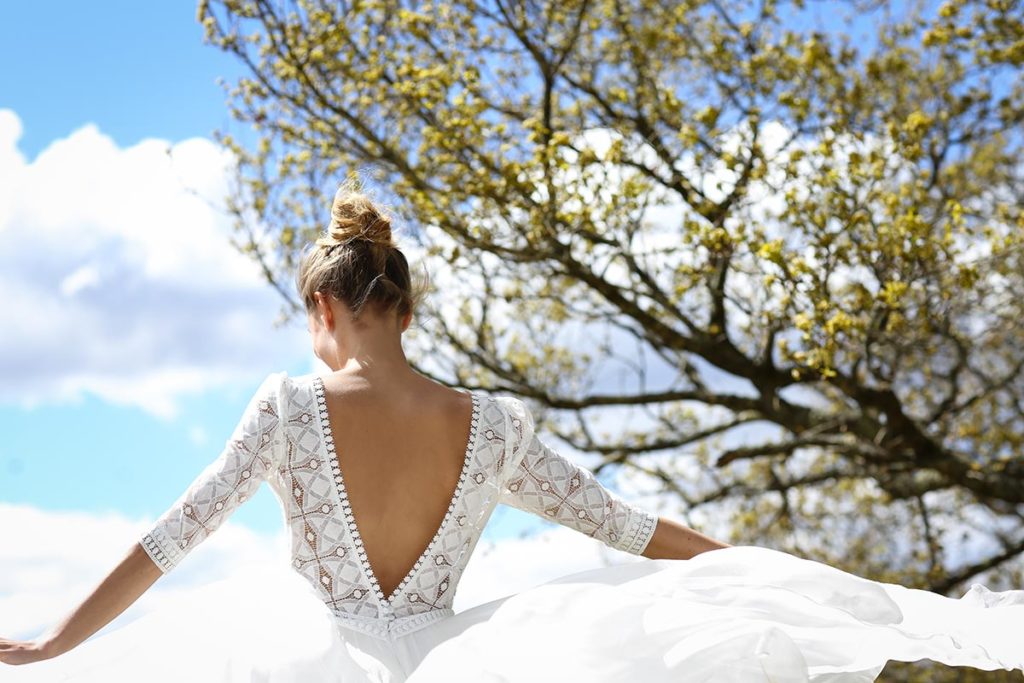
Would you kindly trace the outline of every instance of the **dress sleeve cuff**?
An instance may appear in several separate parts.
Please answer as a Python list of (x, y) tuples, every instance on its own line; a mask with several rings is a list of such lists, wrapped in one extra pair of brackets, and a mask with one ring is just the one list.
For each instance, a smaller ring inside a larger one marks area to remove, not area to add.
[(175, 567), (184, 555), (181, 549), (174, 544), (173, 540), (157, 526), (143, 535), (139, 541), (144, 550), (163, 573), (168, 573)]
[(625, 552), (638, 555), (644, 552), (654, 534), (658, 520), (658, 516), (642, 508), (634, 507), (631, 513), (622, 547)]

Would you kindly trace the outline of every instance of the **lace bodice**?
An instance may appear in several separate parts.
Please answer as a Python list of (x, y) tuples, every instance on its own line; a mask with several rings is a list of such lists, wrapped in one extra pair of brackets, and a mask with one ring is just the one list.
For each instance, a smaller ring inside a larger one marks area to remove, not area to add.
[(182, 495), (140, 538), (140, 543), (164, 573), (171, 571), (266, 480), (278, 499), (290, 534), (292, 567), (312, 585), (321, 599), (345, 625), (383, 638), (394, 638), (452, 614), (453, 598), (461, 576), (496, 504), (502, 503), (528, 511), (591, 536), (616, 549), (641, 555), (653, 534), (658, 517), (631, 504), (604, 488), (591, 473), (555, 452), (535, 434), (533, 417), (521, 399), (472, 393), (473, 415), (462, 470), (449, 507), (436, 533), (407, 575), (389, 596), (384, 595), (369, 564), (353, 517), (333, 444), (322, 379), (312, 375), (289, 377), (283, 372), (269, 375), (253, 396), (220, 456), (199, 474)]

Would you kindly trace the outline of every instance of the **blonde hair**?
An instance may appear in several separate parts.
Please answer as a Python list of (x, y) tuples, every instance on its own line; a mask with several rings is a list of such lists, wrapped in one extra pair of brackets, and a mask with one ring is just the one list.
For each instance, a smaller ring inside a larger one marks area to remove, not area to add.
[(425, 287), (421, 286), (414, 289), (408, 262), (394, 238), (389, 215), (360, 190), (355, 180), (349, 180), (341, 184), (335, 195), (331, 210), (331, 221), (324, 235), (315, 240), (301, 258), (297, 273), (296, 282), (299, 295), (309, 312), (315, 310), (314, 292), (320, 291), (341, 300), (351, 309), (356, 319), (368, 305), (378, 306), (384, 313), (396, 309), (401, 316), (413, 311), (421, 298)]

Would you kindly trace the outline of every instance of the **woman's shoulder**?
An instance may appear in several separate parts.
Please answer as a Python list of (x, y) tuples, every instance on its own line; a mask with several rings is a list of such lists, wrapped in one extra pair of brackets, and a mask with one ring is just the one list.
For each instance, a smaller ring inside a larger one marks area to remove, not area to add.
[(318, 380), (322, 383), (324, 378), (318, 373), (313, 371), (295, 375), (290, 374), (286, 371), (281, 370), (270, 374), (267, 381), (275, 384), (285, 391), (289, 390), (293, 392), (303, 390), (314, 392), (317, 390), (317, 384)]
[(519, 452), (521, 445), (532, 441), (535, 429), (535, 421), (530, 409), (523, 399), (508, 395), (495, 395), (490, 398), (502, 411), (507, 418), (505, 422), (505, 428), (510, 436), (509, 441), (513, 452)]
[(509, 395), (494, 395), (489, 398), (507, 412), (514, 422), (520, 422), (524, 423), (533, 421), (531, 412), (525, 401), (517, 397)]
[(279, 370), (268, 373), (264, 378), (260, 386), (259, 393), (268, 394), (279, 394), (288, 386), (302, 379), (302, 376), (291, 377), (286, 370)]
[(256, 397), (275, 404), (283, 408), (301, 398), (298, 394), (305, 393), (306, 389), (312, 393), (315, 375), (311, 373), (300, 375), (290, 375), (288, 371), (278, 370), (266, 375), (256, 393)]

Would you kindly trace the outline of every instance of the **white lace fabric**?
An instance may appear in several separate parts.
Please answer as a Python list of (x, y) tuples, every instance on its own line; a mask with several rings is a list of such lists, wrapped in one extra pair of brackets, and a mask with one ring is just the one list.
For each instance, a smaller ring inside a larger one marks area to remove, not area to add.
[(368, 562), (347, 495), (335, 451), (321, 378), (310, 375), (289, 378), (284, 372), (269, 375), (254, 395), (219, 457), (200, 473), (176, 502), (140, 537), (140, 543), (163, 573), (170, 572), (266, 481), (278, 498), (290, 533), (292, 567), (315, 588), (318, 596), (344, 625), (381, 638), (392, 639), (452, 614), (454, 594), (462, 574), (496, 504), (503, 503), (540, 516), (593, 537), (618, 550), (639, 555), (644, 551), (657, 525), (657, 516), (620, 498), (600, 484), (593, 474), (554, 451), (535, 434), (532, 416), (523, 401), (510, 397), (492, 397), (470, 392), (473, 401), (472, 422), (462, 470), (446, 514), (429, 544), (393, 592), (385, 597)]

